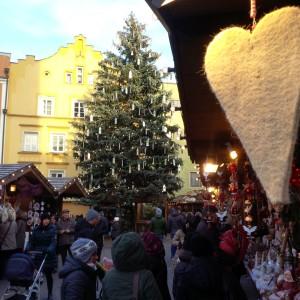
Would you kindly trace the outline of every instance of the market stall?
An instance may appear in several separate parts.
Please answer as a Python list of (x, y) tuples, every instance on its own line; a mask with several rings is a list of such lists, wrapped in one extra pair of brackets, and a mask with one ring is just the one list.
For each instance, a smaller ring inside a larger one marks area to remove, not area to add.
[(146, 0), (169, 32), (177, 76), (182, 107), (188, 148), (191, 158), (198, 163), (202, 181), (210, 195), (208, 203), (217, 207), (220, 221), (230, 223), (238, 241), (241, 257), (262, 298), (271, 300), (286, 299), (300, 299), (300, 249), (299, 245), (300, 199), (299, 121), (300, 117), (299, 105), (300, 51), (300, 12), (299, 1), (288, 0), (276, 1), (262, 1), (258, 4), (255, 0), (203, 1), (191, 0), (179, 1), (162, 1)]

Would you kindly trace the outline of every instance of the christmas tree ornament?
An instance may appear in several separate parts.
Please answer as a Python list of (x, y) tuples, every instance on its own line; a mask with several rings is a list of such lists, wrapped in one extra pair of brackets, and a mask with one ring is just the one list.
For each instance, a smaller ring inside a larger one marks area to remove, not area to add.
[(164, 104), (166, 104), (166, 95), (163, 95), (162, 102)]
[(141, 170), (140, 163), (138, 163), (137, 168), (138, 172), (139, 171)]
[(89, 129), (87, 129), (86, 134), (87, 137), (89, 137), (90, 133)]
[(209, 45), (205, 57), (205, 70), (207, 78), (231, 125), (241, 142), (251, 162), (252, 166), (264, 189), (268, 198), (272, 204), (289, 203), (289, 182), (292, 166), (292, 162), (300, 115), (299, 107), (300, 103), (299, 90), (300, 66), (300, 7), (285, 7), (266, 14), (256, 25), (252, 32), (239, 27), (232, 27), (223, 31), (217, 35)]
[(155, 145), (153, 141), (152, 143), (152, 150), (156, 149), (155, 148)]
[(178, 165), (177, 168), (178, 172), (182, 171), (181, 170), (181, 165)]
[(149, 129), (147, 127), (145, 130), (145, 135), (149, 135), (148, 134)]
[(138, 58), (137, 60), (137, 64), (139, 67), (140, 63), (140, 58)]
[(173, 166), (176, 166), (176, 161), (177, 160), (173, 159)]
[(121, 163), (122, 168), (124, 166), (124, 162), (122, 158)]
[(132, 173), (132, 169), (130, 164), (128, 168), (128, 173), (131, 174)]
[(153, 166), (155, 164), (155, 160), (153, 156), (152, 163)]
[(130, 69), (128, 76), (129, 80), (132, 79), (133, 75), (132, 71)]
[(149, 147), (150, 140), (151, 139), (147, 138), (146, 143), (146, 147)]
[(105, 90), (104, 86), (102, 90), (103, 94), (105, 94)]
[(164, 159), (164, 164), (166, 167), (167, 163), (167, 159)]
[(144, 145), (143, 144), (142, 139), (140, 139), (140, 146)]
[(131, 107), (132, 111), (136, 110), (135, 109), (135, 104), (133, 103)]
[(129, 142), (131, 139), (131, 134), (129, 132), (128, 137)]
[(88, 151), (87, 156), (87, 160), (90, 160), (91, 159), (91, 155)]
[(162, 188), (162, 192), (166, 192), (166, 185), (164, 184)]
[(146, 125), (145, 121), (142, 121), (142, 126), (145, 127)]
[(116, 116), (114, 119), (114, 124), (117, 125), (118, 123), (118, 118)]
[(100, 126), (98, 130), (99, 135), (103, 134), (102, 133), (102, 128)]
[(139, 117), (141, 114), (141, 109), (139, 107), (138, 112)]
[(112, 159), (112, 163), (115, 164), (116, 162), (116, 160), (114, 156)]
[(90, 115), (90, 122), (93, 122), (93, 115)]
[(136, 150), (136, 154), (138, 157), (139, 153), (139, 148), (137, 148)]
[(118, 147), (118, 149), (121, 150), (121, 144), (119, 142)]
[(131, 56), (135, 55), (134, 54), (133, 49), (131, 52)]
[(118, 92), (116, 90), (115, 95), (115, 99), (118, 100)]
[(115, 170), (116, 169), (112, 168), (111, 171), (112, 176), (116, 175), (115, 174)]
[(129, 88), (125, 87), (125, 92), (126, 96), (128, 93), (128, 89)]

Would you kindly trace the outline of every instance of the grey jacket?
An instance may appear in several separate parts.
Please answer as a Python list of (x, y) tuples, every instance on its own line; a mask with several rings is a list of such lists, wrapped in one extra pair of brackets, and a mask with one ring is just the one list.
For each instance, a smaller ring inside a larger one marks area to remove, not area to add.
[[(74, 220), (70, 218), (66, 220), (64, 220), (61, 218), (57, 223), (58, 242), (58, 246), (69, 245), (70, 245), (74, 242), (75, 226), (75, 222)], [(62, 229), (63, 231), (68, 230), (70, 231), (68, 232), (61, 233)]]
[[(1, 223), (0, 226), (0, 242), (2, 242), (2, 245), (1, 250), (13, 250), (17, 248), (16, 242), (17, 226), (16, 222), (14, 221), (8, 221), (4, 223)], [(5, 235), (10, 223), (11, 223), (11, 225), (4, 240), (3, 239), (4, 235)]]

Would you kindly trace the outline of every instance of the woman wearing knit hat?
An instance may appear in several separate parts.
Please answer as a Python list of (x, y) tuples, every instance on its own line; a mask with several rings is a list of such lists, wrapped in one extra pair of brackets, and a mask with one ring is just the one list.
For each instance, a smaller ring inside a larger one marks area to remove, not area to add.
[(40, 225), (34, 229), (27, 250), (41, 252), (41, 254), (36, 256), (34, 260), (36, 266), (38, 267), (40, 266), (45, 255), (47, 255), (43, 269), (43, 274), (44, 272), (46, 278), (48, 290), (48, 300), (52, 300), (53, 279), (52, 274), (56, 268), (57, 264), (56, 247), (56, 231), (55, 226), (50, 223), (50, 215), (45, 213), (40, 216), (41, 221)]
[(67, 257), (66, 262), (59, 274), (59, 277), (63, 279), (61, 290), (61, 300), (96, 300), (96, 280), (98, 275), (102, 280), (104, 273), (96, 267), (96, 262), (98, 258), (97, 253), (97, 246), (95, 242), (89, 239), (84, 238), (80, 238), (72, 244), (70, 249), (73, 257)]

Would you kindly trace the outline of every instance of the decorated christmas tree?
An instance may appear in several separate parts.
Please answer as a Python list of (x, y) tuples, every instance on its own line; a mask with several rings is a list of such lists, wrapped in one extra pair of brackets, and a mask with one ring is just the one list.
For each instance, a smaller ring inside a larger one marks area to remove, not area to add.
[(181, 188), (181, 180), (176, 176), (180, 170), (182, 162), (177, 153), (179, 148), (174, 138), (180, 134), (179, 127), (167, 125), (171, 114), (171, 104), (168, 100), (169, 94), (162, 89), (162, 79), (164, 75), (158, 70), (155, 64), (159, 56), (149, 48), (150, 39), (145, 35), (145, 26), (139, 23), (132, 14), (126, 20), (122, 31), (118, 33), (118, 41), (115, 45), (117, 51), (106, 53), (105, 57), (99, 64), (98, 76), (93, 94), (87, 104), (86, 114), (84, 120), (74, 122), (76, 133), (73, 150), (81, 174), (81, 178), (91, 193), (93, 201), (101, 205), (101, 201), (106, 200), (116, 201), (120, 206), (129, 207), (136, 201), (152, 202), (159, 201), (163, 196), (169, 196)]

